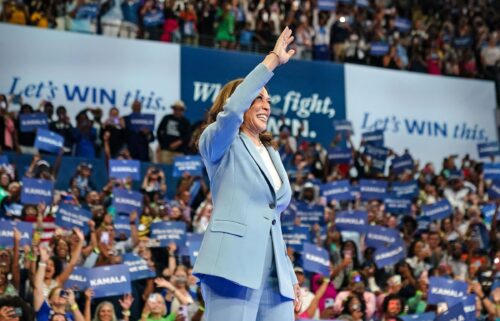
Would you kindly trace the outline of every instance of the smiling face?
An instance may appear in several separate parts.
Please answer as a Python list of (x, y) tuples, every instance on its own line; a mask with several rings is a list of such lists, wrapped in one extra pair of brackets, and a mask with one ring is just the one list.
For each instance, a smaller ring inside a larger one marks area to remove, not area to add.
[(101, 321), (109, 321), (113, 320), (113, 316), (114, 312), (112, 304), (106, 303), (102, 305), (98, 313), (99, 319)]
[(251, 133), (258, 134), (266, 130), (268, 120), (270, 115), (271, 109), (270, 97), (266, 89), (262, 88), (259, 94), (250, 107), (244, 115), (243, 127), (250, 131)]

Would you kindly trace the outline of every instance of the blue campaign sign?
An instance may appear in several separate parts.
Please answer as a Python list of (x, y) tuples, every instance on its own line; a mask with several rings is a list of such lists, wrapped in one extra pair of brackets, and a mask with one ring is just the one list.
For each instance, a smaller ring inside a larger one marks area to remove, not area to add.
[(127, 253), (123, 255), (123, 264), (127, 266), (130, 276), (131, 281), (140, 280), (138, 279), (154, 278), (156, 275), (155, 271), (148, 266), (147, 261), (138, 255), (134, 253)]
[(68, 289), (69, 288), (75, 291), (84, 291), (89, 287), (88, 278), (88, 273), (89, 269), (84, 267), (79, 266), (75, 266), (67, 281), (64, 284), (64, 288)]
[(375, 56), (382, 56), (388, 53), (389, 51), (389, 47), (388, 43), (384, 42), (372, 42), (370, 45), (370, 55)]
[(349, 134), (353, 134), (353, 129), (352, 122), (348, 120), (335, 120), (337, 121), (333, 121), (333, 123), (335, 134), (341, 134), (345, 135)]
[(64, 144), (64, 138), (60, 135), (48, 130), (42, 129), (38, 129), (36, 135), (34, 147), (40, 150), (46, 151), (48, 152), (57, 154), (63, 148)]
[(24, 246), (26, 245), (31, 246), (32, 244), (33, 228), (33, 224), (24, 222), (16, 221), (0, 221), (0, 246), (5, 247), (13, 247), (14, 243), (14, 227), (19, 231), (21, 235), (20, 246)]
[(483, 166), (483, 168), (484, 178), (496, 181), (500, 180), (500, 163), (485, 163)]
[(320, 186), (321, 195), (329, 202), (333, 200), (338, 201), (349, 201), (355, 199), (351, 192), (351, 186), (349, 180), (340, 180), (324, 184)]
[(378, 173), (383, 173), (385, 172), (386, 162), (386, 157), (382, 157), (372, 157), (370, 167), (373, 172)]
[(178, 246), (185, 245), (186, 241), (186, 225), (184, 222), (164, 221), (162, 222), (156, 222), (151, 224), (151, 232), (150, 237), (155, 240), (159, 241), (159, 246), (166, 246), (173, 241)]
[(99, 10), (98, 4), (96, 3), (89, 3), (78, 7), (78, 9), (76, 15), (76, 19), (80, 20), (81, 19), (94, 19), (97, 17)]
[(361, 233), (365, 233), (368, 225), (368, 215), (366, 211), (341, 211), (336, 213), (335, 220), (335, 225), (337, 230), (342, 231), (353, 231)]
[(374, 259), (375, 263), (379, 269), (389, 265), (393, 265), (404, 259), (405, 259), (406, 255), (404, 246), (402, 242), (396, 242), (391, 245), (387, 247), (381, 247), (376, 250), (374, 254)]
[(113, 191), (113, 203), (112, 201), (113, 206), (116, 210), (117, 213), (124, 213), (129, 214), (135, 211), (139, 213), (141, 212), (142, 208), (143, 195), (139, 192), (126, 190), (121, 188), (115, 188)]
[(461, 302), (463, 298), (467, 295), (467, 290), (468, 286), (467, 282), (454, 280), (448, 278), (442, 277), (430, 277), (429, 280), (428, 298), (427, 300), (429, 304), (437, 304), (442, 302), (446, 302), (449, 306), (450, 305)]
[(395, 243), (401, 243), (402, 241), (399, 232), (396, 230), (379, 226), (373, 225), (368, 225), (366, 229), (365, 243), (368, 247), (372, 247), (377, 249), (379, 248), (383, 248)]
[(364, 148), (364, 154), (371, 157), (372, 158), (384, 159), (384, 160), (388, 157), (389, 153), (389, 149), (384, 147), (379, 147), (371, 145), (365, 145)]
[(395, 20), (395, 26), (399, 31), (403, 32), (407, 32), (411, 30), (411, 21), (408, 19), (397, 17)]
[(394, 214), (409, 214), (411, 213), (412, 201), (411, 199), (399, 197), (394, 197), (390, 196), (384, 200), (385, 211)]
[(391, 185), (391, 189), (392, 193), (399, 197), (407, 198), (411, 199), (417, 197), (419, 193), (419, 188), (418, 183), (414, 180), (410, 181), (404, 182), (393, 182)]
[(317, 4), (318, 6), (318, 10), (325, 11), (332, 11), (336, 10), (337, 2), (337, 0), (318, 0)]
[(475, 321), (476, 319), (476, 294), (470, 294), (463, 298), (463, 299), (461, 303), (463, 304), (463, 308), (466, 315), (466, 320), (464, 321)]
[(477, 145), (479, 157), (481, 158), (485, 158), (495, 156), (499, 156), (500, 154), (500, 144), (497, 142), (488, 142), (486, 143), (480, 143)]
[(193, 242), (190, 242), (188, 246), (190, 261), (191, 265), (194, 265), (199, 252), (199, 250), (201, 247), (201, 241), (197, 241)]
[(302, 257), (302, 266), (304, 270), (314, 273), (318, 273), (326, 277), (330, 275), (330, 265), (329, 254), (327, 250), (323, 248), (313, 244), (307, 242), (303, 244)]
[(467, 316), (464, 310), (464, 307), (462, 303), (458, 303), (448, 308), (449, 309), (441, 314), (440, 314), (436, 317), (435, 321), (465, 321), (467, 320)]
[(383, 147), (384, 145), (384, 134), (383, 130), (376, 130), (374, 131), (362, 133), (362, 140), (365, 144), (370, 145), (372, 145), (376, 147)]
[(140, 170), (141, 165), (140, 161), (136, 160), (125, 160), (113, 159), (109, 161), (109, 177), (120, 179), (125, 179), (129, 177), (133, 180), (138, 181), (141, 179), (141, 175)]
[(119, 238), (122, 234), (128, 239), (131, 235), (131, 228), (129, 216), (117, 215), (116, 216), (113, 223), (115, 231), (116, 238)]
[(201, 176), (202, 174), (203, 162), (202, 164), (201, 156), (180, 156), (175, 158), (173, 166), (173, 177), (181, 177), (184, 172), (188, 173), (192, 176)]
[(379, 180), (371, 180), (361, 179), (359, 186), (360, 186), (361, 198), (364, 200), (384, 200), (387, 196), (387, 188), (388, 184), (387, 181)]
[(48, 206), (52, 205), (54, 185), (54, 182), (49, 180), (26, 178), (26, 177), (22, 179), (21, 202), (23, 204), (31, 204), (36, 205), (40, 203), (44, 203)]
[(48, 118), (46, 114), (44, 113), (33, 113), (31, 114), (21, 114), (19, 115), (19, 119), (20, 131), (23, 132), (34, 132), (38, 130), (36, 129), (47, 129), (49, 124), (48, 123)]
[(425, 216), (420, 216), (418, 217), (417, 218), (417, 230), (424, 231), (422, 230), (427, 230), (429, 227), (431, 222), (430, 218), (429, 218)]
[(455, 47), (462, 48), (470, 47), (472, 45), (473, 41), (472, 37), (468, 36), (464, 36), (462, 37), (456, 37), (453, 39), (453, 43)]
[(204, 233), (192, 233), (188, 232), (187, 234), (186, 232), (186, 244), (189, 245), (190, 243), (197, 242), (201, 243), (203, 239), (204, 235)]
[(401, 156), (395, 157), (391, 160), (391, 168), (392, 172), (396, 174), (400, 174), (406, 171), (407, 170), (413, 170), (414, 166), (414, 162), (411, 156), (407, 154)]
[(415, 314), (399, 316), (399, 318), (403, 321), (434, 321), (435, 317), (436, 316), (434, 312), (425, 312), (427, 313)]
[(422, 211), (425, 216), (430, 218), (432, 221), (444, 219), (452, 214), (452, 209), (451, 205), (448, 200), (444, 199), (433, 204), (429, 205), (422, 206)]
[[(274, 135), (278, 135), (280, 126), (284, 123), (290, 127), (291, 135), (296, 136), (301, 132), (301, 137), (308, 141), (314, 141), (328, 147), (333, 137), (332, 122), (336, 120), (346, 120), (344, 65), (327, 62), (312, 62), (301, 60), (293, 60), (288, 62), (286, 67), (275, 71), (273, 78), (266, 85), (273, 106), (271, 115), (268, 121), (267, 129)], [(207, 111), (225, 83), (233, 79), (244, 77), (262, 61), (262, 55), (224, 51), (218, 51), (209, 49), (184, 46), (181, 49), (181, 99), (189, 106), (184, 115), (193, 122), (201, 119), (203, 114)], [(231, 68), (227, 68), (227, 61), (231, 61)]]
[(488, 188), (487, 192), (490, 200), (495, 200), (500, 199), (500, 182), (498, 181), (493, 181), (489, 188)]
[(359, 7), (367, 7), (371, 4), (369, 4), (369, 0), (356, 0), (356, 5)]
[(303, 244), (310, 241), (310, 228), (306, 226), (282, 226), (282, 230), (283, 238), (287, 246), (292, 247), (296, 251), (302, 251)]
[(144, 15), (143, 20), (143, 25), (146, 27), (154, 27), (163, 24), (164, 18), (163, 12), (161, 10), (157, 10), (155, 11), (151, 11)]
[(496, 205), (494, 204), (488, 203), (490, 204), (486, 204), (481, 207), (481, 211), (484, 217), (485, 223), (490, 224), (492, 224), (491, 223), (496, 212)]
[(335, 164), (350, 164), (352, 161), (352, 153), (351, 149), (347, 148), (337, 147), (333, 147), (328, 150), (328, 158), (330, 163)]
[(114, 296), (131, 293), (131, 279), (128, 266), (124, 264), (106, 266), (89, 269), (87, 272), (88, 285), (93, 289), (95, 298)]
[(86, 234), (88, 231), (88, 223), (92, 218), (92, 213), (78, 206), (74, 206), (66, 203), (61, 203), (56, 214), (56, 220), (55, 224), (60, 227), (66, 229), (70, 230), (75, 227), (80, 229)]
[(141, 130), (146, 129), (152, 132), (154, 131), (155, 127), (155, 114), (131, 113), (130, 118), (130, 122), (131, 130), (136, 132)]
[(320, 225), (325, 225), (325, 216), (324, 218), (325, 207), (321, 205), (310, 205), (304, 202), (297, 202), (296, 216), (300, 218), (302, 224), (307, 226), (311, 226), (316, 223)]
[(8, 165), (9, 163), (8, 157), (5, 155), (0, 155), (0, 166), (3, 165)]
[(293, 225), (295, 221), (297, 213), (297, 207), (295, 203), (290, 203), (288, 207), (281, 213), (281, 224), (284, 225)]

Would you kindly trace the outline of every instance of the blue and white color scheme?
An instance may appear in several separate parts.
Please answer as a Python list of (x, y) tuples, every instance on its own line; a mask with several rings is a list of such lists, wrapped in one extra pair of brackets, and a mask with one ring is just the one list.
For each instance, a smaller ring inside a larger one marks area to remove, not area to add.
[(160, 246), (167, 246), (172, 242), (179, 246), (184, 245), (186, 241), (186, 224), (183, 222), (165, 221), (163, 222), (156, 222), (151, 224), (151, 238), (158, 241)]
[(131, 293), (131, 279), (128, 266), (124, 264), (120, 264), (118, 265), (106, 266), (89, 269), (87, 272), (88, 285), (93, 289), (95, 298), (123, 295), (127, 293)]
[(193, 176), (201, 176), (202, 174), (203, 164), (200, 156), (180, 156), (175, 158), (173, 166), (173, 177), (180, 177), (186, 172)]
[(338, 201), (347, 201), (354, 200), (354, 197), (351, 192), (351, 186), (349, 180), (339, 180), (335, 181), (321, 185), (320, 187), (321, 195), (326, 198), (327, 201), (330, 202), (333, 200)]
[(375, 56), (382, 56), (388, 53), (389, 51), (389, 44), (385, 42), (373, 42), (371, 43), (370, 44), (370, 55)]
[(407, 154), (403, 154), (405, 155), (394, 157), (391, 161), (391, 171), (395, 173), (396, 174), (400, 174), (406, 171), (407, 170), (411, 171), (414, 167), (414, 162), (411, 156)]
[(141, 177), (140, 169), (141, 167), (140, 161), (136, 160), (129, 160), (113, 159), (109, 161), (109, 176), (113, 178), (122, 179), (130, 178), (135, 181), (139, 181)]
[(437, 304), (442, 302), (446, 302), (450, 306), (456, 303), (462, 302), (462, 300), (467, 294), (467, 290), (468, 286), (467, 282), (453, 280), (448, 278), (440, 277), (429, 277), (428, 301), (429, 304)]
[(374, 225), (368, 225), (366, 228), (365, 244), (369, 247), (373, 247), (377, 249), (380, 248), (384, 248), (390, 245), (397, 243), (402, 243), (402, 241), (398, 231), (392, 229)]
[(84, 291), (89, 287), (88, 282), (88, 273), (89, 269), (84, 267), (79, 266), (75, 266), (67, 281), (64, 284), (64, 288), (70, 288), (75, 291), (79, 291), (83, 292)]
[(368, 220), (368, 216), (367, 212), (363, 211), (342, 211), (336, 213), (335, 220), (335, 225), (337, 230), (344, 231), (355, 231), (361, 233), (365, 233), (366, 231)]
[(310, 238), (310, 231), (309, 227), (305, 226), (282, 226), (282, 230), (283, 238), (287, 246), (292, 248), (296, 251), (302, 251), (303, 245), (305, 242), (309, 242)]
[(147, 262), (143, 258), (138, 255), (134, 253), (125, 253), (123, 256), (123, 264), (127, 266), (130, 274), (131, 281), (148, 278), (152, 278), (156, 276), (156, 272), (149, 268)]
[(477, 146), (479, 158), (483, 158), (499, 156), (500, 156), (500, 145), (497, 141), (493, 141), (494, 142), (479, 143)]
[(387, 188), (388, 184), (387, 181), (379, 180), (373, 180), (361, 179), (359, 185), (360, 186), (361, 198), (364, 200), (384, 200), (387, 196)]
[(330, 264), (329, 253), (323, 248), (313, 244), (309, 243), (304, 243), (302, 253), (302, 265), (303, 269), (309, 272), (318, 273), (326, 277), (330, 276)]
[(464, 307), (462, 303), (458, 303), (454, 305), (450, 307), (449, 307), (447, 311), (443, 313), (438, 315), (435, 320), (436, 321), (466, 321), (467, 319), (467, 315), (464, 309)]
[(419, 192), (419, 188), (417, 182), (414, 180), (406, 182), (392, 182), (390, 191), (391, 189), (392, 194), (394, 194), (398, 197), (407, 198), (411, 199), (417, 197)]
[(54, 183), (53, 181), (41, 179), (34, 179), (26, 177), (22, 179), (21, 203), (25, 204), (29, 204), (36, 205), (40, 203), (44, 203), (49, 207), (52, 203), (53, 197)]
[(328, 149), (328, 159), (331, 164), (350, 164), (352, 161), (352, 150), (348, 148), (335, 147)]
[(439, 201), (431, 205), (428, 205), (422, 206), (422, 210), (423, 214), (424, 215), (434, 221), (436, 220), (440, 220), (450, 216), (452, 213), (452, 209), (451, 205), (448, 200), (444, 199), (444, 200)]
[(466, 314), (466, 320), (464, 321), (475, 321), (476, 319), (476, 294), (469, 294), (465, 298), (464, 297), (462, 302), (465, 314)]
[(23, 132), (36, 132), (38, 128), (39, 129), (48, 129), (48, 118), (46, 114), (42, 113), (38, 112), (40, 113), (24, 114), (19, 114), (19, 121), (20, 131)]
[(365, 144), (370, 145), (377, 147), (383, 147), (384, 145), (384, 132), (381, 130), (375, 130), (370, 132), (365, 132), (360, 136), (362, 136), (362, 140)]
[(488, 180), (499, 181), (500, 181), (500, 163), (484, 163), (483, 168), (484, 178)]
[(122, 234), (128, 239), (131, 235), (131, 229), (130, 220), (128, 216), (122, 215), (116, 215), (114, 219), (114, 224), (115, 234), (117, 238)]
[(56, 214), (56, 225), (62, 228), (70, 230), (74, 228), (78, 228), (82, 230), (86, 235), (89, 228), (88, 223), (92, 218), (92, 213), (78, 206), (71, 205), (69, 204), (61, 203)]
[(325, 211), (325, 207), (321, 205), (310, 205), (304, 202), (297, 202), (296, 206), (297, 208), (296, 212), (296, 216), (300, 218), (302, 225), (311, 226), (315, 224), (324, 225), (325, 223), (324, 213)]
[(338, 121), (333, 121), (333, 125), (335, 134), (350, 135), (353, 133), (353, 129), (352, 124), (349, 120), (336, 120)]
[(436, 316), (434, 312), (425, 312), (427, 313), (415, 314), (400, 316), (398, 317), (403, 321), (434, 321)]
[(145, 129), (149, 131), (153, 132), (155, 128), (155, 114), (131, 113), (130, 118), (130, 122), (131, 128), (133, 131), (137, 131), (137, 132)]
[(12, 248), (14, 244), (14, 227), (21, 233), (20, 246), (24, 246), (27, 245), (31, 246), (32, 244), (33, 228), (33, 224), (24, 222), (12, 221), (0, 220), (0, 246)]
[(386, 266), (395, 264), (402, 260), (406, 257), (406, 254), (403, 242), (397, 242), (387, 247), (381, 247), (376, 250), (374, 254), (374, 261), (378, 268), (382, 268)]
[(135, 211), (139, 213), (142, 209), (142, 205), (143, 197), (142, 193), (134, 191), (131, 191), (119, 188), (115, 188), (113, 191), (113, 203), (112, 201), (113, 206), (116, 210), (117, 213), (124, 213), (129, 214)]
[(409, 214), (411, 213), (412, 201), (411, 199), (399, 197), (389, 197), (384, 200), (384, 202), (385, 210), (390, 213), (395, 214)]
[(43, 129), (38, 129), (37, 134), (35, 140), (34, 146), (40, 150), (41, 150), (56, 154), (60, 152), (64, 145), (64, 138), (61, 136), (51, 131)]

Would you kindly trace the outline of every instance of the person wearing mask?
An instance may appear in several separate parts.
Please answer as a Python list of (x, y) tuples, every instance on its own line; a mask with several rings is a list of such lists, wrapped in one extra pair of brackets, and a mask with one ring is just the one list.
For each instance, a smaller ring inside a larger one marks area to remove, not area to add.
[(173, 164), (175, 156), (181, 156), (185, 154), (190, 140), (190, 122), (184, 115), (186, 108), (184, 102), (179, 100), (180, 101), (176, 101), (171, 107), (174, 113), (164, 116), (159, 125), (157, 131), (157, 135), (160, 151), (160, 155), (159, 159), (161, 163), (164, 163), (169, 165)]

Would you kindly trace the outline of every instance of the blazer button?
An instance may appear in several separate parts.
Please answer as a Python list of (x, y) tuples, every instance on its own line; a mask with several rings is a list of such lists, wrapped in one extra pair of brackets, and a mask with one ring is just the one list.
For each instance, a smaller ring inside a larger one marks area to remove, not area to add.
[(273, 219), (272, 221), (272, 225), (275, 225), (276, 223), (276, 219)]
[(275, 209), (276, 206), (275, 203), (269, 203), (269, 208), (271, 209)]

